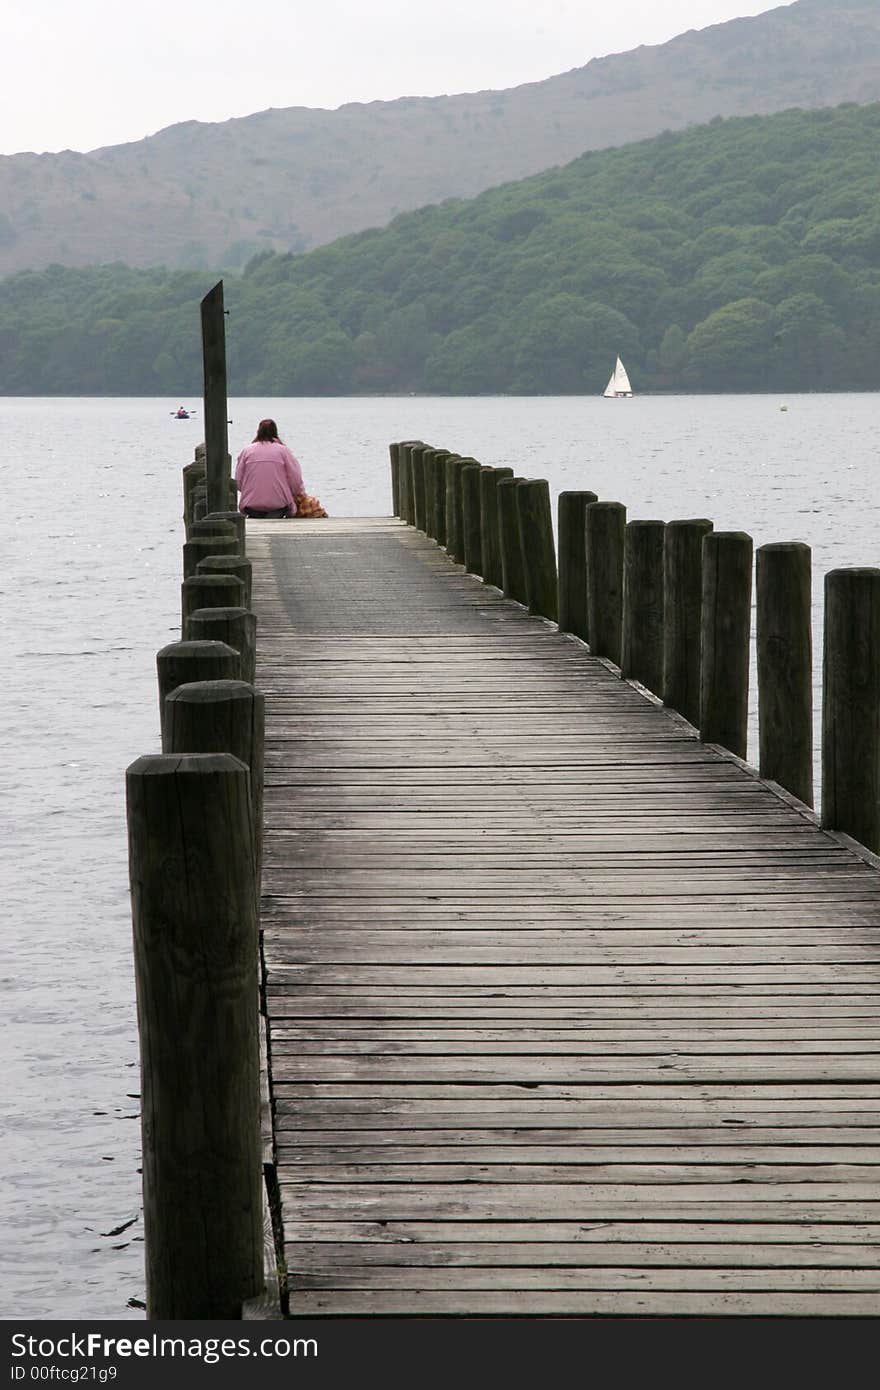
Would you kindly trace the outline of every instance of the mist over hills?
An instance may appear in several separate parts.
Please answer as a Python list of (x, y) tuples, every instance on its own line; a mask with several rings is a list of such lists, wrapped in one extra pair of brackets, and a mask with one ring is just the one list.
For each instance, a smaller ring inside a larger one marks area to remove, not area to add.
[(363, 228), (386, 225), (397, 213), (453, 197), (461, 197), (565, 163), (585, 151), (617, 146), (722, 116), (880, 100), (880, 5), (877, 0), (798, 0), (768, 13), (686, 33), (666, 44), (594, 60), (561, 76), (503, 91), (347, 105), (335, 111), (291, 107), (215, 124), (181, 123), (145, 140), (86, 153), (22, 154), (0, 158), (0, 275), (57, 264), (76, 267), (120, 260), (132, 266), (239, 269), (258, 251), (301, 251)]

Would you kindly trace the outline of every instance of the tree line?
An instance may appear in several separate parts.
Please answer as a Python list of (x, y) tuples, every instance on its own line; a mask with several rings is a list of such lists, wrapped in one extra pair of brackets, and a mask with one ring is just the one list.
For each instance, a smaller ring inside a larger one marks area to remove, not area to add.
[[(880, 386), (880, 105), (843, 107), (723, 120), (618, 149), (587, 153), (570, 164), (465, 200), (447, 200), (304, 254), (260, 254), (226, 284), (230, 391), (244, 396), (382, 393), (592, 393), (601, 391), (619, 353), (637, 391), (708, 391), (876, 389)], [(5, 394), (193, 394), (201, 387), (198, 301), (216, 277), (204, 272), (141, 270), (115, 265), (21, 273), (0, 282), (0, 390)]]

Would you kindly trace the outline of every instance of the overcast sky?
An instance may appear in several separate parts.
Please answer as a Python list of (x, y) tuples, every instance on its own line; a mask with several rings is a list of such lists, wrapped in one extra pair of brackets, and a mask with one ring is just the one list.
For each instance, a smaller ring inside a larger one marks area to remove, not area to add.
[(0, 153), (93, 148), (137, 139), (182, 120), (218, 121), (274, 107), (304, 106), (335, 107), (347, 102), (503, 88), (564, 72), (597, 56), (665, 41), (683, 31), (778, 7), (774, 0), (147, 0), (2, 0), (0, 7)]

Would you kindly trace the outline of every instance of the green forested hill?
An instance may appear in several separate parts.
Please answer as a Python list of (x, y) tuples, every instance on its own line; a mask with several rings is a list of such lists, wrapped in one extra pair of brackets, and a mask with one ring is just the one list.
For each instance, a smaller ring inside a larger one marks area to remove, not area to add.
[[(775, 389), (880, 388), (880, 106), (849, 107), (722, 121), (619, 149), (587, 154), (568, 165), (465, 201), (451, 201), (397, 217), (387, 229), (360, 233), (304, 255), (265, 255), (252, 261), (241, 278), (228, 279), (230, 390), (241, 395), (367, 392), (600, 392), (619, 351), (637, 389)], [(209, 275), (112, 267), (20, 274), (0, 284), (0, 390), (8, 393), (193, 393), (200, 381), (198, 299), (212, 281)]]
[(91, 151), (0, 156), (0, 276), (53, 263), (82, 266), (118, 260), (134, 266), (240, 269), (256, 250), (301, 251), (368, 227), (387, 224), (395, 214), (452, 196), (471, 197), (502, 182), (522, 178), (592, 150), (618, 146), (711, 119), (880, 100), (880, 5), (877, 0), (802, 0), (778, 5), (766, 0), (768, 12), (681, 34), (668, 43), (605, 56), (551, 78), (500, 91), (348, 104), (334, 111), (291, 106), (218, 123), (182, 122), (142, 140)]

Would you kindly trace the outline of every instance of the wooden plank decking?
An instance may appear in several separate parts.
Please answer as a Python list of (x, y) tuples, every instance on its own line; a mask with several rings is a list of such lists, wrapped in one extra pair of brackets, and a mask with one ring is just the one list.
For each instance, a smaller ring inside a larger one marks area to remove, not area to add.
[(248, 523), (260, 637), (258, 681), (267, 698), (263, 911), (278, 1168), (294, 1315), (879, 1314), (880, 1300), (880, 872), (751, 773), (696, 740), (692, 731), (571, 641), (453, 565), (431, 541), (396, 520)]

